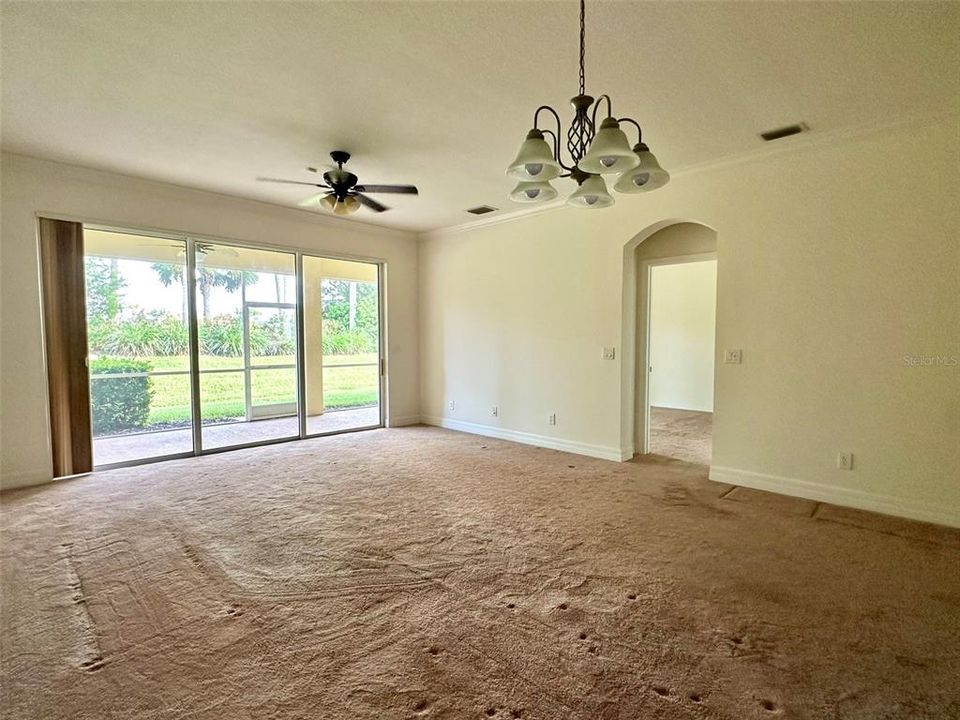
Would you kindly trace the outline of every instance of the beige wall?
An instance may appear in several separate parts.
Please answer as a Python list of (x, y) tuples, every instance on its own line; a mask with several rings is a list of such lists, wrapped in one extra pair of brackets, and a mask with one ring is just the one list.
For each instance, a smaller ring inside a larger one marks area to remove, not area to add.
[(41, 333), (35, 214), (40, 213), (72, 217), (114, 225), (179, 232), (386, 261), (388, 372), (387, 412), (390, 425), (417, 421), (419, 398), (418, 384), (417, 245), (413, 234), (351, 222), (345, 222), (311, 213), (34, 159), (4, 153), (2, 162), (2, 228), (0, 232), (0, 461), (0, 488), (46, 482), (51, 476), (45, 376)]
[[(718, 270), (717, 347), (743, 348), (742, 365), (717, 365), (713, 478), (855, 506), (960, 525), (960, 367), (912, 365), (909, 357), (960, 356), (960, 243), (960, 145), (956, 115), (923, 123), (843, 137), (797, 138), (756, 157), (685, 172), (653, 194), (619, 198), (614, 208), (595, 212), (563, 209), (470, 230), (432, 234), (420, 246), (421, 413), (429, 422), (612, 458), (632, 454), (636, 277), (635, 246), (654, 229), (678, 220), (698, 221), (717, 231)], [(839, 449), (855, 453), (854, 471), (835, 468)], [(617, 360), (601, 360), (603, 346), (617, 346)], [(488, 411), (494, 403), (501, 409), (496, 419)], [(557, 425), (548, 425), (547, 415), (556, 412)]]
[(651, 266), (649, 325), (650, 326), (649, 383), (650, 402), (651, 406), (708, 412), (713, 410), (716, 290), (716, 260)]

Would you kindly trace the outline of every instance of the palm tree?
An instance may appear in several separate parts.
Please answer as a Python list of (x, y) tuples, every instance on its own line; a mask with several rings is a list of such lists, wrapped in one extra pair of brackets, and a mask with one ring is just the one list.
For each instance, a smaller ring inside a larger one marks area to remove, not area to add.
[[(245, 282), (252, 283), (257, 279), (256, 273), (251, 271), (213, 270), (203, 267), (198, 267), (197, 286), (200, 292), (202, 300), (202, 319), (209, 319), (210, 309), (210, 298), (213, 288), (221, 287), (232, 293), (241, 288)], [(170, 263), (153, 263), (152, 268), (157, 274), (161, 282), (166, 286), (170, 286), (175, 282), (179, 282), (185, 286), (187, 281), (187, 270), (186, 265)], [(186, 294), (184, 294), (183, 321), (187, 323), (187, 305)]]

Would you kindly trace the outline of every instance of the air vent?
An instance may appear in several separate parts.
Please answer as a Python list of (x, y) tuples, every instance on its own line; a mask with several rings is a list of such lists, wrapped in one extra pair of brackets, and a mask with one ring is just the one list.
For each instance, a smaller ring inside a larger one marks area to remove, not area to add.
[(810, 128), (803, 122), (768, 131), (761, 133), (760, 136), (763, 140), (768, 142), (804, 132)]
[(484, 205), (472, 208), (466, 210), (466, 212), (476, 215), (481, 215), (496, 211), (498, 208), (493, 207), (488, 205)]

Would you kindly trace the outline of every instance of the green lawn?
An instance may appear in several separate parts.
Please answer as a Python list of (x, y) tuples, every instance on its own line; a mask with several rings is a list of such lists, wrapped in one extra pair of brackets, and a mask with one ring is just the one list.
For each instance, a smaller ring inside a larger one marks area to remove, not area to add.
[[(201, 415), (204, 421), (239, 419), (245, 417), (244, 375), (241, 358), (200, 356)], [(324, 357), (324, 408), (335, 409), (377, 405), (379, 390), (379, 374), (376, 365), (365, 367), (335, 367), (339, 365), (358, 363), (377, 363), (377, 354), (330, 356)], [(190, 424), (190, 388), (189, 375), (152, 377), (153, 394), (147, 426)], [(251, 372), (251, 391), (254, 404), (294, 403), (296, 399), (296, 369), (258, 369)], [(188, 356), (156, 356), (143, 358), (151, 363), (154, 371), (189, 370)], [(294, 364), (294, 356), (257, 357), (257, 365)], [(205, 370), (237, 368), (237, 372), (205, 374)]]

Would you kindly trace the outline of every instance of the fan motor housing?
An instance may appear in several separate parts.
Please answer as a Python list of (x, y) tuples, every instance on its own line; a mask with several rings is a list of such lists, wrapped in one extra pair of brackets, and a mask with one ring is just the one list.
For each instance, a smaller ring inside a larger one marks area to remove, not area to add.
[(338, 169), (329, 171), (323, 174), (323, 178), (334, 190), (339, 195), (344, 194), (358, 183), (358, 177), (350, 172)]

